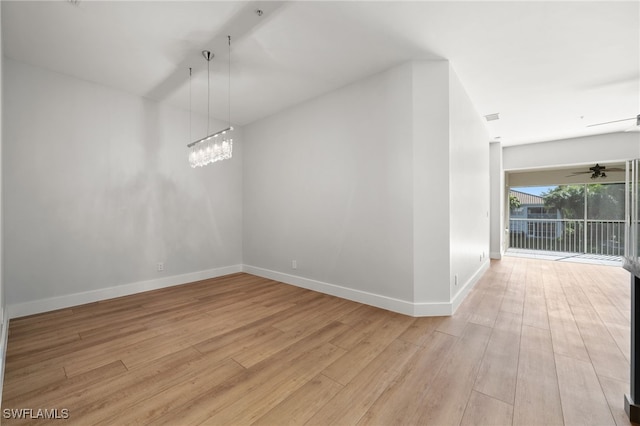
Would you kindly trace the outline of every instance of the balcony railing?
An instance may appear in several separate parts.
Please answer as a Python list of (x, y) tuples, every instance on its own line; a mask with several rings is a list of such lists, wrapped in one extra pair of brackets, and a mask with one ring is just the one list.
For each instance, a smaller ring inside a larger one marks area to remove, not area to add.
[(511, 218), (510, 223), (510, 247), (536, 250), (605, 255), (623, 256), (625, 243), (624, 220), (592, 220)]

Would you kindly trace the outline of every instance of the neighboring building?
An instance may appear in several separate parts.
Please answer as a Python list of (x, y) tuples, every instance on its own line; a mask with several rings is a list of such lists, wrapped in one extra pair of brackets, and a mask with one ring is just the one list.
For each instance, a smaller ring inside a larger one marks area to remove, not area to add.
[(556, 207), (545, 207), (543, 197), (514, 190), (510, 190), (509, 196), (517, 198), (521, 207), (510, 209), (510, 232), (512, 236), (520, 236), (550, 238), (555, 238), (562, 235), (562, 222), (557, 219), (562, 219), (561, 212)]

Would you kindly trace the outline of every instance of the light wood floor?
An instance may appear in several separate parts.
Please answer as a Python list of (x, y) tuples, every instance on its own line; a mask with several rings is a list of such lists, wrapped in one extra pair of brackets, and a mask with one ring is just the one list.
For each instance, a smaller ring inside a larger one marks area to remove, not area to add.
[(11, 321), (2, 408), (67, 409), (73, 424), (229, 424), (394, 425), (399, 424), (462, 425), (589, 425), (629, 424), (623, 409), (623, 396), (629, 384), (629, 274), (620, 268), (509, 257), (494, 263), (453, 317), (413, 318), (244, 274), (235, 275)]

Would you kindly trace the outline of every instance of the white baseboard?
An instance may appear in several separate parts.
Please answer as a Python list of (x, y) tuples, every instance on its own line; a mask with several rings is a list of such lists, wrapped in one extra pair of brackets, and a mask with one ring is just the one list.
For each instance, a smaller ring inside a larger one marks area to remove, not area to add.
[(448, 316), (452, 315), (452, 307), (451, 303), (444, 302), (436, 303), (427, 303), (416, 302), (414, 305), (414, 313), (412, 316), (418, 317), (435, 316)]
[(490, 252), (490, 257), (491, 259), (500, 260), (502, 257), (503, 256), (501, 252)]
[[(415, 303), (372, 293), (314, 280), (244, 264), (243, 271), (252, 274), (308, 289), (377, 307), (406, 315), (419, 317), (424, 316), (444, 316), (451, 315), (455, 310), (453, 304), (445, 302), (435, 303)], [(482, 268), (468, 281), (458, 295), (465, 294), (472, 287), (489, 265), (488, 260)]]
[(189, 283), (200, 280), (214, 278), (234, 273), (242, 272), (242, 264), (230, 266), (149, 280), (84, 292), (54, 297), (27, 302), (8, 305), (7, 310), (8, 318), (14, 318), (76, 306), (80, 305), (157, 289)]
[(490, 261), (487, 259), (482, 263), (480, 267), (464, 285), (459, 291), (452, 299), (452, 310), (451, 314), (455, 313), (455, 312), (469, 292), (475, 285), (489, 268), (490, 266)]
[(243, 271), (247, 273), (293, 285), (299, 287), (342, 298), (400, 313), (407, 315), (413, 315), (413, 303), (372, 293), (323, 282), (301, 277), (248, 265), (243, 265)]
[(5, 318), (1, 328), (4, 333), (7, 328), (9, 319), (46, 312), (143, 292), (189, 283), (200, 280), (214, 278), (234, 273), (243, 272), (271, 279), (299, 287), (373, 306), (411, 316), (441, 316), (452, 315), (471, 289), (489, 267), (490, 263), (487, 259), (450, 302), (422, 303), (417, 303), (319, 281), (248, 265), (235, 265), (156, 279), (143, 281), (95, 290), (27, 302), (8, 305), (4, 313)]

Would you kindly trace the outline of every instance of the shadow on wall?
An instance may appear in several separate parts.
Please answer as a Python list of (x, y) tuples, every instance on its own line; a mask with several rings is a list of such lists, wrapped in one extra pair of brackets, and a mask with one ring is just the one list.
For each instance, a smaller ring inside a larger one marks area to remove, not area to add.
[[(84, 292), (161, 277), (156, 268), (158, 262), (165, 262), (164, 277), (241, 263), (242, 164), (236, 158), (209, 168), (192, 170), (187, 162), (188, 113), (174, 108), (81, 80), (7, 60), (6, 70), (11, 82), (6, 93), (6, 102), (11, 103), (5, 127), (7, 140), (4, 163), (5, 188), (5, 240), (7, 299), (9, 303), (18, 303)], [(193, 123), (201, 126), (205, 119), (195, 115)]]

